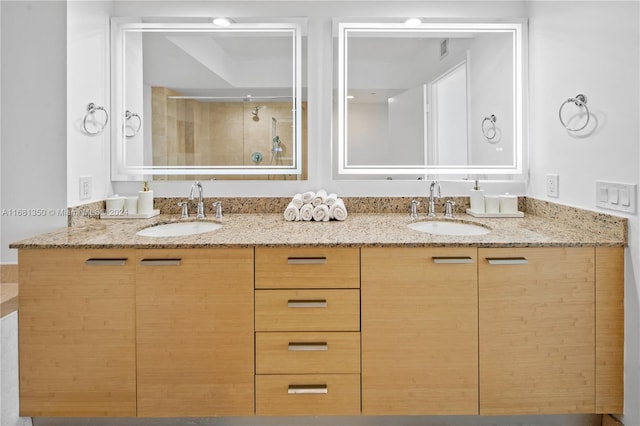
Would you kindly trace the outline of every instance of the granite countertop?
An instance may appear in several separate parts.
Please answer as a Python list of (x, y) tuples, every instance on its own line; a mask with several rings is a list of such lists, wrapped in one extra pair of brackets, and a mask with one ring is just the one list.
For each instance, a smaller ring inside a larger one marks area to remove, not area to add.
[[(550, 246), (562, 247), (581, 246), (626, 246), (626, 225), (623, 232), (595, 219), (590, 223), (583, 220), (562, 220), (528, 214), (523, 218), (476, 218), (463, 214), (457, 214), (454, 220), (477, 223), (490, 228), (490, 233), (478, 236), (444, 236), (418, 232), (406, 226), (412, 222), (428, 220), (424, 215), (414, 221), (406, 214), (380, 213), (350, 213), (346, 221), (314, 222), (286, 222), (281, 214), (266, 214), (226, 214), (220, 222), (224, 226), (219, 230), (191, 236), (169, 237), (146, 237), (135, 235), (140, 229), (157, 224), (181, 221), (177, 215), (161, 215), (150, 219), (88, 220), (81, 225), (62, 229), (13, 243), (9, 247), (18, 249), (39, 248), (177, 248), (283, 246), (396, 246), (419, 247), (442, 246), (515, 247)], [(441, 215), (436, 220), (446, 220)], [(207, 217), (207, 221), (216, 221)]]

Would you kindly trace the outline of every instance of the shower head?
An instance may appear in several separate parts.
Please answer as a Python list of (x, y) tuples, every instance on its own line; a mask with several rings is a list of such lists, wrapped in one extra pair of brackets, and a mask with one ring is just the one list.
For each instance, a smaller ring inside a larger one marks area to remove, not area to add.
[(258, 121), (260, 120), (259, 113), (260, 106), (255, 106), (252, 110), (251, 115), (252, 113), (253, 119), (252, 117), (253, 121)]

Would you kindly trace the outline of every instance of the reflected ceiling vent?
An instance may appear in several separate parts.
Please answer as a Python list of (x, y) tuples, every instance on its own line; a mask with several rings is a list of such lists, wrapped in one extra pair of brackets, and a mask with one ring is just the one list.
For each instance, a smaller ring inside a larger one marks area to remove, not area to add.
[(443, 39), (440, 43), (440, 58), (441, 60), (448, 55), (448, 50), (449, 52), (448, 45), (449, 39)]

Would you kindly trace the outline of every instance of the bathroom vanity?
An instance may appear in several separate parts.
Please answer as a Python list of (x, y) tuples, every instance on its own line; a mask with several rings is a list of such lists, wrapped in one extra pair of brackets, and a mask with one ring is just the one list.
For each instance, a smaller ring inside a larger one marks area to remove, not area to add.
[(20, 401), (22, 416), (139, 417), (341, 415), (457, 415), (621, 413), (623, 401), (623, 279), (626, 225), (604, 224), (602, 232), (582, 232), (580, 228), (533, 215), (520, 219), (477, 219), (459, 216), (492, 229), (483, 236), (438, 236), (411, 230), (407, 214), (352, 214), (347, 221), (322, 223), (284, 222), (280, 215), (226, 215), (219, 230), (194, 236), (154, 238), (135, 236), (137, 229), (175, 218), (164, 216), (141, 221), (125, 220), (116, 224), (98, 221), (18, 242), (20, 277)]

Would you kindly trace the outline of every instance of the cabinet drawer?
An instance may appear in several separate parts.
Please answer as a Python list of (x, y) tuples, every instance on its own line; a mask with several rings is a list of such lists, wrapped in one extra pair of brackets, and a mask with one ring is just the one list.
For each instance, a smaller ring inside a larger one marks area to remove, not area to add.
[(360, 321), (359, 290), (256, 290), (255, 295), (255, 331), (359, 331)]
[(360, 415), (360, 376), (356, 374), (334, 374), (332, 375), (268, 375), (256, 376), (256, 415), (291, 416), (341, 415)]
[(257, 248), (255, 254), (255, 287), (264, 289), (271, 288), (275, 289), (282, 288), (360, 288), (359, 248)]
[(256, 374), (309, 374), (332, 373), (360, 373), (360, 332), (298, 332), (296, 333), (256, 333)]

